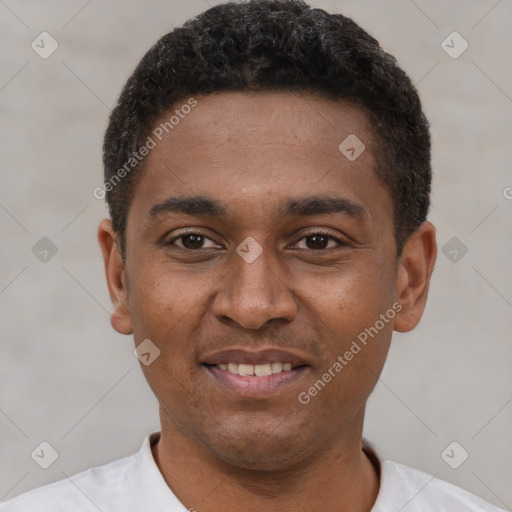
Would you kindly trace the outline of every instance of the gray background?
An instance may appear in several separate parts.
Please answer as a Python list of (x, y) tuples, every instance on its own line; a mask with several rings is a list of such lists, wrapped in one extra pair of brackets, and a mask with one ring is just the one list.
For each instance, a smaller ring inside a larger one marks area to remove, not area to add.
[[(12, 498), (19, 493), (137, 451), (145, 434), (158, 429), (157, 404), (132, 353), (133, 341), (114, 332), (109, 323), (110, 306), (96, 234), (97, 223), (108, 214), (104, 204), (92, 196), (93, 189), (102, 184), (101, 147), (107, 117), (126, 79), (147, 49), (163, 34), (209, 6), (206, 0), (172, 1), (42, 1), (0, 0), (0, 108), (1, 112), (0, 279), (1, 345), (0, 376), (0, 499)], [(396, 335), (382, 377), (369, 401), (365, 435), (378, 445), (383, 456), (418, 468), (459, 485), (508, 510), (512, 508), (512, 372), (511, 210), (512, 206), (511, 150), (512, 96), (512, 1), (317, 0), (310, 3), (353, 17), (395, 55), (417, 85), (432, 126), (434, 183), (431, 219), (437, 227), (440, 250), (424, 320), (413, 333)], [(44, 440), (59, 452), (58, 460), (46, 471), (37, 466), (29, 455)], [(30, 43), (46, 30), (58, 41), (59, 49), (46, 60), (34, 52)], [(470, 44), (468, 50), (455, 60), (441, 48), (441, 42), (455, 30)], [(455, 440), (470, 454), (458, 469), (449, 468), (440, 453)], [(31, 248), (43, 237), (48, 237), (59, 251), (45, 263), (35, 256)], [(458, 261), (454, 262), (441, 249), (455, 236)], [(461, 243), (469, 249), (461, 259)]]

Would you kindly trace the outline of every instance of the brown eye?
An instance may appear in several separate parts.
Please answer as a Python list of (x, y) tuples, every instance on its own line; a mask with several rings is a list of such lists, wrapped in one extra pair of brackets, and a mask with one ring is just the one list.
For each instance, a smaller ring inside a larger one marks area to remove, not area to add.
[[(175, 246), (181, 249), (192, 250), (190, 251), (197, 250), (206, 249), (214, 247), (218, 247), (210, 238), (203, 234), (198, 232), (188, 232), (175, 237), (164, 245), (171, 247)], [(210, 242), (210, 246), (204, 246), (208, 241)], [(178, 240), (181, 243), (177, 243)]]
[(202, 235), (193, 234), (189, 234), (191, 235), (187, 235), (180, 237), (182, 241), (183, 246), (188, 249), (195, 249), (202, 248), (201, 246), (203, 245), (205, 236), (204, 238)]
[(328, 244), (329, 238), (329, 237), (322, 235), (311, 235), (307, 237), (304, 238), (307, 240), (306, 244), (309, 249), (325, 249)]
[[(330, 233), (320, 232), (314, 232), (307, 234), (301, 239), (297, 243), (299, 244), (303, 241), (305, 241), (305, 247), (300, 247), (302, 248), (319, 251), (320, 250), (330, 249), (338, 247), (338, 248), (348, 245), (337, 238), (332, 236)], [(332, 244), (329, 246), (330, 242)]]

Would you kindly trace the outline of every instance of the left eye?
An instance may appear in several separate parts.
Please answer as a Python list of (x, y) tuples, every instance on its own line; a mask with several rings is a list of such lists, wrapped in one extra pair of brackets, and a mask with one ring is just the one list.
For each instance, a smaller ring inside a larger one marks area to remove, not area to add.
[(329, 247), (329, 241), (334, 242), (334, 246), (341, 246), (346, 245), (345, 243), (329, 234), (321, 232), (317, 232), (308, 234), (298, 241), (300, 242), (304, 240), (306, 244), (307, 249), (315, 250), (319, 250), (326, 249), (334, 247), (333, 246)]

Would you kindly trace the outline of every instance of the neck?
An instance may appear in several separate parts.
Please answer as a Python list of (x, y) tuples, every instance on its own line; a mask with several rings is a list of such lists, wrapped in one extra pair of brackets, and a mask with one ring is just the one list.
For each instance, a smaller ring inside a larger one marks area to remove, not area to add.
[(245, 469), (220, 459), (208, 448), (198, 441), (187, 436), (177, 428), (175, 424), (162, 416), (162, 434), (152, 449), (154, 458), (165, 480), (178, 499), (190, 510), (205, 512), (233, 512), (241, 510), (295, 512), (299, 510), (321, 510), (325, 512), (348, 510), (355, 512), (369, 512), (376, 500), (379, 488), (379, 467), (374, 465), (379, 460), (375, 454), (365, 455), (372, 449), (365, 445), (363, 452), (362, 431), (363, 410), (360, 418), (355, 418), (355, 424), (345, 429), (331, 444), (315, 454), (281, 468), (266, 471)]

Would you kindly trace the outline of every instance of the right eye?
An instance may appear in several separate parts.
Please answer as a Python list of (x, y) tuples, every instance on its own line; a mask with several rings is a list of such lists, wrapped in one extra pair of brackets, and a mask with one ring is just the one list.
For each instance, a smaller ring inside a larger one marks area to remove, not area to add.
[[(193, 250), (198, 250), (212, 248), (213, 246), (208, 247), (204, 247), (203, 244), (208, 240), (215, 244), (215, 248), (219, 246), (212, 240), (201, 232), (187, 231), (187, 232), (175, 237), (165, 244), (165, 246), (176, 246), (181, 249), (195, 251)], [(181, 244), (176, 244), (177, 240), (181, 240)]]

